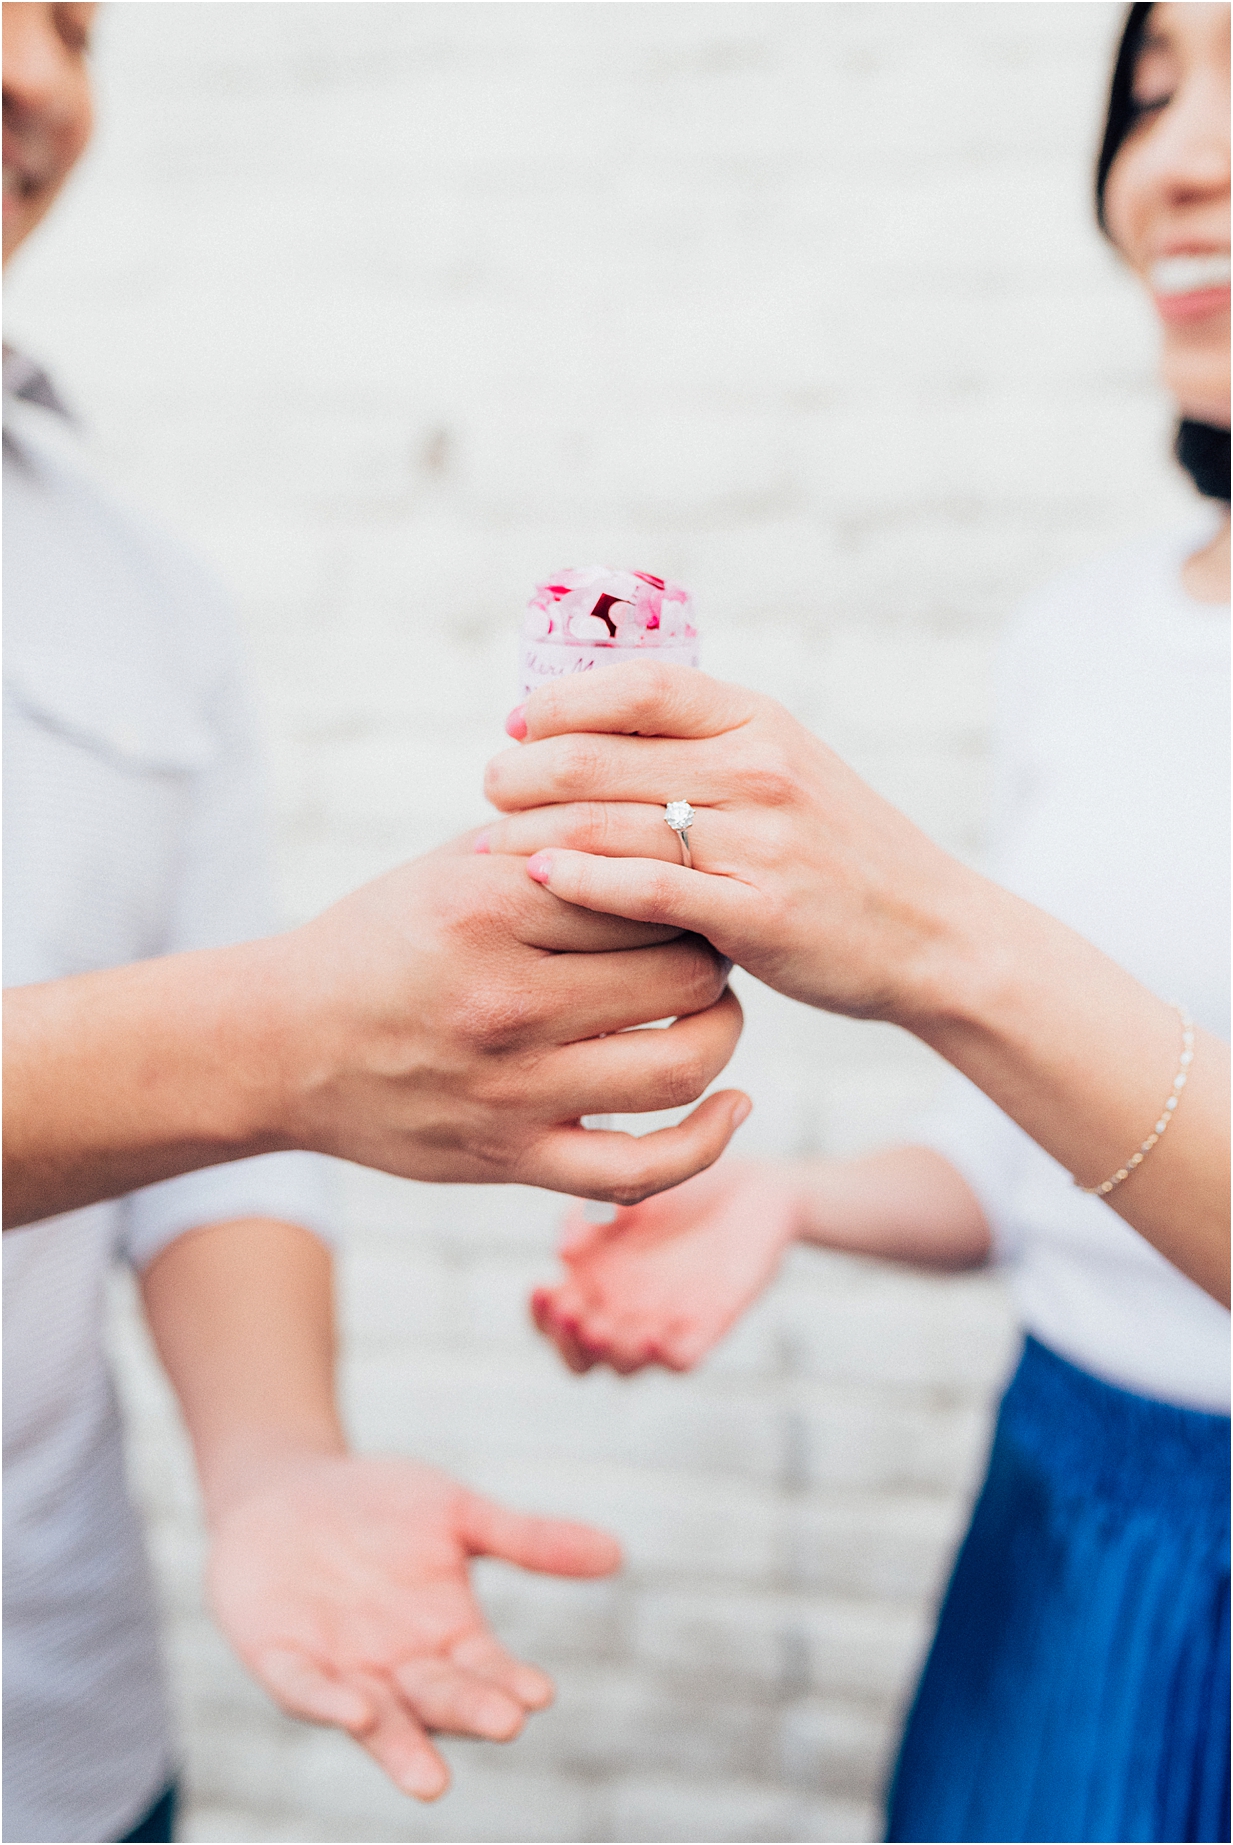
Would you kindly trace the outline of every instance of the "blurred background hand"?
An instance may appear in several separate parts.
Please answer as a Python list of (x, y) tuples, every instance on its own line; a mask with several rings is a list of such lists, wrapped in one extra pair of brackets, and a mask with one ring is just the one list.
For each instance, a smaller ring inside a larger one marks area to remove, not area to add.
[(618, 1213), (609, 1225), (588, 1224), (577, 1208), (567, 1217), (560, 1253), (569, 1273), (561, 1283), (533, 1292), (531, 1310), (540, 1331), (555, 1342), (569, 1367), (581, 1373), (602, 1362), (625, 1374), (655, 1363), (680, 1372), (699, 1363), (773, 1279), (786, 1248), (797, 1234), (799, 1207), (794, 1187), (777, 1181), (764, 1163), (725, 1162), (673, 1189)]
[(620, 1565), (617, 1541), (590, 1527), (516, 1513), (479, 1496), (431, 1467), (400, 1458), (301, 1453), (261, 1470), (260, 1482), (232, 1498), (214, 1519), (208, 1585), (218, 1622), (249, 1671), (288, 1714), (349, 1731), (406, 1793), (427, 1801), (446, 1791), (450, 1771), (428, 1735), (432, 1730), (508, 1742), (522, 1730), (527, 1714), (551, 1703), (554, 1689), (548, 1675), (508, 1654), (492, 1634), (469, 1584), (469, 1559), (492, 1555), (537, 1572), (580, 1577), (605, 1576)]

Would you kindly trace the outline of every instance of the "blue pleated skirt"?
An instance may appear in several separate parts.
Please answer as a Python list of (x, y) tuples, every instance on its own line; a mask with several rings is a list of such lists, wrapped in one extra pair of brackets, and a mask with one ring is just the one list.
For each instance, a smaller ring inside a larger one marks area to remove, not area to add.
[(1230, 1426), (1227, 1418), (1170, 1405), (1116, 1388), (1077, 1368), (1030, 1337), (1001, 1407), (986, 1480), (951, 1579), (902, 1743), (890, 1793), (888, 1835), (891, 1841), (1226, 1841), (1230, 1836), (1229, 1494)]

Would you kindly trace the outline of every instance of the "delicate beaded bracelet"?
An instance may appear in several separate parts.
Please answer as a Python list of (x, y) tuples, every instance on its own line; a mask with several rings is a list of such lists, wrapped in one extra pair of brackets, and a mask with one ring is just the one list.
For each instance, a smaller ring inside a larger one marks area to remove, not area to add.
[(1182, 1047), (1178, 1072), (1173, 1081), (1172, 1089), (1152, 1132), (1140, 1147), (1112, 1177), (1093, 1187), (1081, 1186), (1076, 1178), (1073, 1183), (1087, 1195), (1106, 1196), (1128, 1177), (1163, 1136), (1177, 1108), (1181, 1091), (1186, 1085), (1188, 1068), (1192, 1061), (1194, 1036), (1192, 1019), (1186, 1008), (1178, 1002), (1170, 1002), (1182, 1021)]

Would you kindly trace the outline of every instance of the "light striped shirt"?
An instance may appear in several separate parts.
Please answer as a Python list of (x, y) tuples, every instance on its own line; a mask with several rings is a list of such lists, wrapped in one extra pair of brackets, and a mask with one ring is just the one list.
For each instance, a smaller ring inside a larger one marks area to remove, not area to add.
[[(6, 353), (4, 436), (4, 721), (5, 985), (20, 985), (262, 934), (272, 926), (263, 794), (227, 607), (206, 575), (164, 540), (115, 506), (92, 482), (44, 375)], [(126, 1493), (119, 1414), (102, 1341), (106, 1270), (117, 1259), (141, 1268), (182, 1231), (251, 1214), (276, 1217), (328, 1233), (321, 1160), (284, 1153), (191, 1174), (6, 1235), (4, 1251), (4, 1838), (19, 1841), (100, 1841), (123, 1836), (170, 1777), (175, 1763), (150, 1578), (138, 1519)]]

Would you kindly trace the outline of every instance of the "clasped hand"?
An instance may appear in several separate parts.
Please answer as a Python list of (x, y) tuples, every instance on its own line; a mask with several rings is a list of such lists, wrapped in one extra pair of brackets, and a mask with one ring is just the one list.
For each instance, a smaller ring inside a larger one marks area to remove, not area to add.
[[(934, 844), (773, 700), (685, 668), (638, 663), (549, 683), (537, 690), (510, 726), (526, 739), (489, 764), (485, 792), (505, 817), (487, 829), (484, 849), (527, 857), (529, 874), (554, 896), (590, 910), (689, 930), (707, 938), (723, 955), (789, 996), (830, 1011), (907, 1023), (931, 1001), (941, 957), (949, 957), (958, 893), (978, 879)], [(694, 870), (685, 870), (663, 810), (669, 799), (688, 799), (697, 812), (690, 840)]]
[[(514, 1182), (627, 1203), (679, 1182), (715, 1160), (750, 1104), (738, 1091), (712, 1094), (681, 1124), (641, 1136), (580, 1128), (582, 1116), (660, 1111), (694, 1102), (727, 1064), (741, 1031), (740, 1005), (727, 987), (728, 964), (706, 942), (673, 926), (596, 915), (544, 893), (509, 857), (476, 857), (470, 837), (375, 880), (282, 941), (275, 978), (288, 998), (277, 1011), (285, 1026), (276, 1043), (296, 1098), (289, 1142), (424, 1180), (443, 1182)], [(314, 994), (307, 1046), (296, 997)], [(665, 1029), (635, 1030), (667, 1017), (675, 1022)]]
[[(912, 1024), (949, 989), (965, 954), (956, 948), (955, 917), (974, 914), (981, 881), (945, 854), (774, 701), (684, 668), (637, 664), (551, 683), (537, 691), (509, 726), (523, 741), (491, 762), (485, 789), (505, 817), (487, 829), (483, 849), (526, 856), (530, 876), (568, 904), (696, 931), (737, 964), (786, 994), (827, 1010)], [(603, 1361), (623, 1373), (654, 1363), (678, 1370), (694, 1366), (770, 1281), (799, 1225), (799, 1202), (789, 1184), (771, 1182), (765, 1169), (726, 1163), (594, 1227), (571, 1215), (561, 1249), (567, 1276), (531, 1298), (535, 1321), (575, 1371)], [(688, 799), (698, 815), (691, 832), (692, 869), (685, 868), (663, 810), (669, 799)]]

